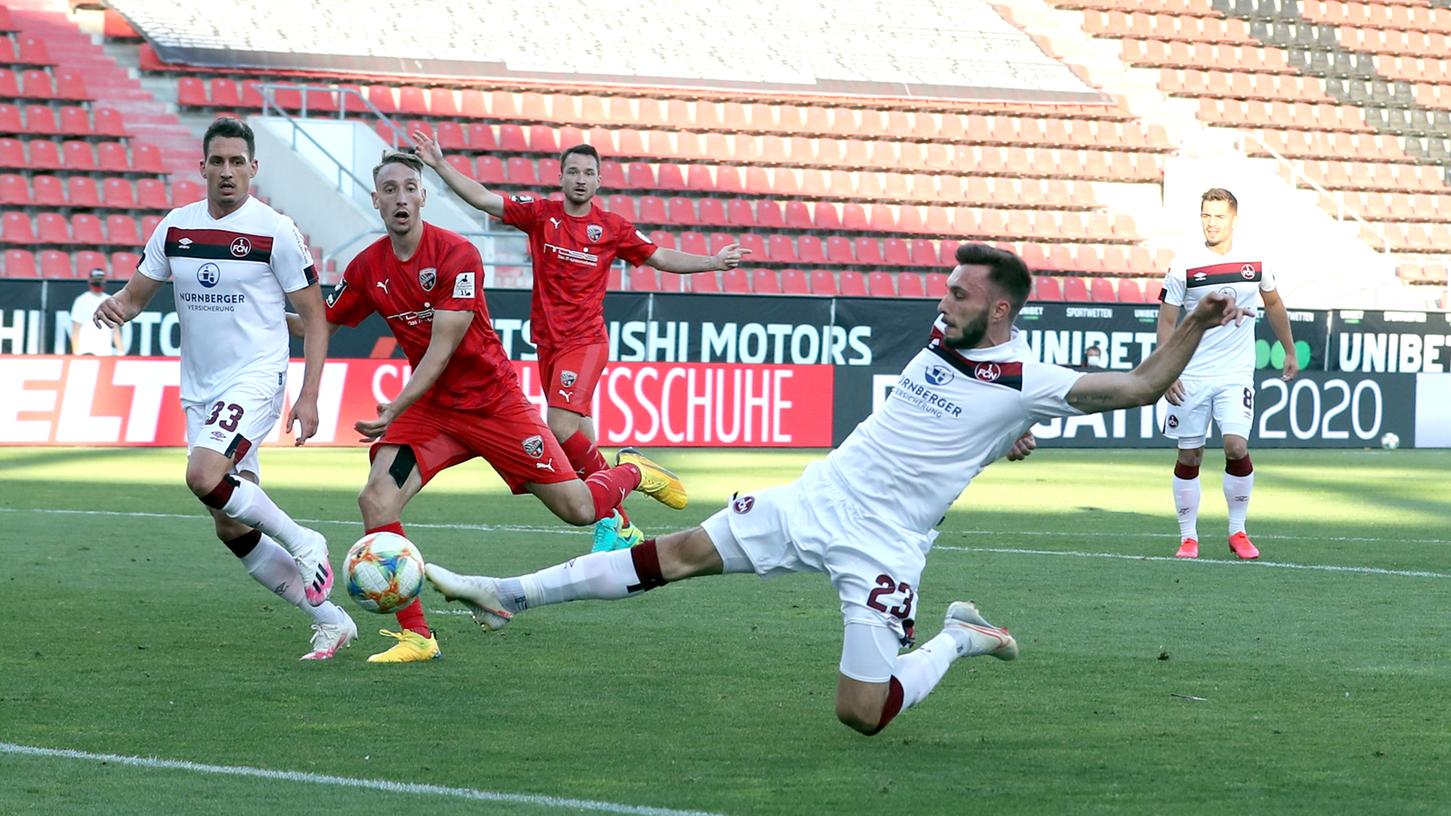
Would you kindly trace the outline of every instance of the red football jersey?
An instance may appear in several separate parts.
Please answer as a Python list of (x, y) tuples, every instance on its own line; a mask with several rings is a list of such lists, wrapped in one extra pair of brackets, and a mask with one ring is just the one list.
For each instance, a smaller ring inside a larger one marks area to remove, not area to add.
[(479, 252), (465, 237), (426, 223), (418, 250), (409, 261), (398, 260), (386, 235), (355, 256), (326, 300), (328, 322), (353, 327), (375, 311), (384, 317), (411, 364), (416, 368), (430, 343), (434, 310), (472, 311), (474, 315), (464, 337), (427, 396), (439, 404), (460, 409), (478, 409), (492, 407), (499, 398), (519, 393), (518, 377), (492, 325), (482, 289), (483, 269)]
[(625, 218), (593, 206), (588, 216), (576, 217), (564, 214), (564, 202), (519, 195), (505, 199), (503, 221), (528, 234), (534, 279), (531, 309), (531, 338), (536, 345), (559, 349), (608, 340), (602, 310), (609, 269), (616, 256), (638, 267), (659, 248)]

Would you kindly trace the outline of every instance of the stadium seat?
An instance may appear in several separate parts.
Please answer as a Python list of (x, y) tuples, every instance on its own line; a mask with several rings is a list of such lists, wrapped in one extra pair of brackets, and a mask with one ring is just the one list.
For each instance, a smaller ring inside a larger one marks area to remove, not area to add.
[(1125, 278), (1119, 280), (1117, 290), (1118, 302), (1139, 304), (1146, 303), (1141, 282), (1136, 279)]
[(106, 217), (106, 235), (108, 244), (135, 247), (139, 248), (142, 244), (140, 229), (135, 219), (128, 215), (122, 214), (114, 214)]
[(141, 231), (142, 245), (144, 245), (159, 226), (163, 217), (159, 215), (147, 215), (142, 217), (140, 221)]
[(517, 124), (508, 123), (499, 125), (498, 134), (499, 149), (508, 152), (525, 153), (530, 149), (522, 127)]
[(1084, 278), (1077, 276), (1068, 276), (1062, 279), (1063, 289), (1062, 298), (1069, 302), (1088, 302), (1092, 299)]
[(25, 69), (20, 74), (20, 96), (27, 99), (46, 100), (58, 98), (50, 74), (41, 69)]
[(848, 265), (856, 263), (856, 259), (853, 254), (851, 240), (843, 236), (834, 235), (827, 238), (826, 249), (826, 259), (829, 264), (844, 264)]
[[(27, 143), (29, 154), (28, 164), (22, 159), (20, 166), (41, 170), (58, 170), (62, 169), (85, 170), (95, 170), (94, 158), (89, 145), (83, 142), (76, 142), (77, 157), (86, 159), (90, 162), (84, 167), (69, 167), (67, 163), (62, 161), (59, 146), (54, 142), (46, 140), (33, 140)], [(4, 146), (0, 144), (0, 157), (5, 153)]]
[(71, 242), (65, 218), (58, 213), (48, 212), (43, 212), (36, 215), (35, 222), (36, 243), (48, 245), (65, 245)]
[(112, 278), (118, 280), (130, 280), (134, 275), (141, 261), (141, 254), (123, 251), (110, 254), (110, 273)]
[(895, 280), (897, 276), (886, 272), (874, 271), (868, 275), (867, 284), (867, 293), (872, 297), (892, 298), (897, 295)]
[(810, 285), (811, 293), (817, 295), (833, 296), (837, 294), (836, 276), (831, 272), (826, 270), (814, 270), (810, 277)]
[[(91, 159), (93, 168), (109, 172), (124, 173), (130, 171), (130, 162), (124, 145), (117, 142), (103, 142), (98, 146), (99, 160)], [(70, 154), (69, 149), (73, 143), (67, 142), (66, 146), (67, 150), (67, 165), (74, 167)], [(85, 148), (86, 156), (90, 155), (89, 146), (81, 143)], [(78, 161), (86, 157), (81, 157)]]
[(137, 207), (134, 191), (130, 181), (122, 177), (111, 176), (104, 179), (102, 190), (102, 200), (106, 208), (121, 209), (133, 209)]
[(813, 266), (827, 263), (827, 259), (821, 239), (814, 235), (801, 235), (796, 240), (796, 258), (799, 263)]
[(901, 297), (926, 298), (927, 294), (922, 274), (913, 272), (904, 272), (896, 274), (897, 284), (897, 295)]
[[(24, 176), (13, 174), (0, 175), (0, 205), (12, 206), (25, 205), (31, 203), (31, 192)], [(54, 182), (54, 177), (46, 177), (51, 178)]]
[(722, 290), (717, 272), (704, 272), (695, 274), (689, 276), (690, 291), (696, 293), (718, 293)]
[(3, 214), (3, 218), (0, 218), (0, 242), (11, 244), (22, 244), (29, 245), (35, 243), (36, 237), (30, 217), (25, 213), (12, 211)]
[(35, 256), (31, 251), (19, 249), (9, 249), (4, 252), (4, 261), (3, 276), (10, 278), (37, 278), (37, 273)]
[(1061, 284), (1058, 278), (1047, 275), (1034, 275), (1034, 291), (1032, 300), (1042, 302), (1060, 302), (1064, 300)]
[(680, 165), (667, 163), (658, 166), (656, 183), (659, 189), (673, 191), (683, 191), (689, 189)]
[(141, 143), (133, 143), (133, 154), (131, 169), (138, 172), (153, 174), (160, 174), (166, 172), (162, 160), (159, 148), (153, 145)]
[(699, 198), (695, 200), (698, 211), (698, 223), (703, 226), (724, 227), (731, 225), (726, 213), (724, 202), (720, 199), (712, 198)]
[(74, 276), (74, 268), (71, 256), (63, 251), (55, 250), (45, 250), (40, 253), (40, 276), (49, 279), (66, 279)]
[(205, 192), (203, 187), (200, 183), (184, 180), (177, 180), (171, 184), (171, 207), (183, 206), (203, 199)]
[(862, 273), (851, 270), (843, 270), (840, 274), (838, 280), (838, 290), (840, 295), (846, 297), (867, 297), (866, 278)]
[(105, 254), (100, 252), (87, 250), (73, 253), (72, 258), (76, 277), (85, 277), (90, 270), (98, 268), (109, 271), (108, 260)]
[(754, 269), (751, 275), (752, 289), (758, 294), (781, 294), (781, 287), (778, 275), (774, 269)]
[(629, 276), (630, 287), (631, 291), (648, 292), (655, 292), (660, 291), (660, 283), (658, 275), (654, 268), (646, 266), (631, 268)]
[(665, 200), (657, 196), (646, 195), (641, 197), (637, 200), (638, 208), (638, 223), (653, 225), (657, 225), (670, 223)]
[(781, 234), (772, 234), (768, 239), (766, 256), (762, 259), (778, 263), (784, 263), (793, 264), (797, 263), (796, 247), (789, 236)]
[[(888, 238), (883, 241), (882, 248), (883, 263), (892, 266), (908, 266), (912, 264), (907, 243), (900, 238)], [(864, 262), (859, 252), (858, 256), (859, 262)]]
[(606, 201), (608, 210), (634, 224), (641, 222), (638, 217), (634, 197), (622, 194), (614, 194), (607, 197)]
[(868, 237), (859, 237), (854, 241), (856, 262), (860, 265), (871, 266), (885, 265), (881, 243), (876, 239)]
[(102, 228), (102, 223), (98, 217), (90, 214), (79, 213), (71, 216), (71, 227), (72, 239), (74, 243), (84, 245), (99, 246), (107, 244)]
[(1090, 289), (1091, 298), (1094, 302), (1103, 303), (1109, 303), (1118, 302), (1119, 299), (1112, 281), (1106, 278), (1096, 277), (1091, 280)]
[(811, 293), (807, 277), (801, 270), (788, 268), (780, 271), (780, 287), (783, 294), (794, 295), (807, 295)]
[(697, 255), (710, 255), (706, 236), (702, 233), (692, 230), (685, 230), (678, 235), (680, 251)]
[(537, 175), (534, 161), (526, 157), (515, 156), (508, 159), (505, 166), (505, 176), (508, 184), (532, 188), (540, 186)]
[[(66, 182), (65, 204), (74, 208), (99, 208), (101, 204), (100, 191), (94, 178), (88, 176), (72, 175)], [(36, 177), (35, 181), (37, 189), (36, 204), (46, 206), (58, 206), (54, 198), (59, 195), (59, 189), (53, 193), (47, 192), (43, 200), (40, 194), (41, 178), (47, 179), (45, 187), (49, 188), (53, 185), (59, 188), (59, 183), (54, 177)]]
[(658, 246), (669, 249), (676, 249), (676, 240), (673, 233), (663, 230), (654, 230), (647, 233), (650, 240)]
[(89, 184), (92, 197), (88, 203), (86, 199), (81, 199), (79, 203), (71, 203), (66, 194), (64, 186), (57, 176), (39, 175), (32, 178), (33, 190), (27, 203), (44, 207), (56, 207), (73, 206), (77, 207), (94, 206), (95, 185), (94, 180), (83, 176), (73, 176), (70, 181), (77, 184)]
[(59, 135), (62, 131), (56, 119), (54, 110), (45, 105), (32, 104), (24, 106), (25, 116), (24, 133), (31, 135), (46, 136)]
[(693, 199), (681, 196), (670, 197), (666, 202), (667, 223), (673, 225), (692, 226), (698, 224), (694, 201)]

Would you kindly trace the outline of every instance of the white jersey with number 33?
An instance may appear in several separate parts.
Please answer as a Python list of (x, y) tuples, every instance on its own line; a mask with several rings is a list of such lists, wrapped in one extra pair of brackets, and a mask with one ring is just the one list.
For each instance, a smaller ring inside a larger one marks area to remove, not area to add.
[(317, 281), (312, 258), (292, 220), (252, 197), (239, 208), (219, 220), (211, 217), (205, 200), (174, 209), (164, 218), (147, 243), (137, 272), (158, 281), (172, 280), (181, 335), (181, 398), (193, 402), (212, 398), (221, 388), (244, 379), (274, 377), (282, 384), (289, 356), (289, 337), (285, 321), (285, 294), (303, 289)]

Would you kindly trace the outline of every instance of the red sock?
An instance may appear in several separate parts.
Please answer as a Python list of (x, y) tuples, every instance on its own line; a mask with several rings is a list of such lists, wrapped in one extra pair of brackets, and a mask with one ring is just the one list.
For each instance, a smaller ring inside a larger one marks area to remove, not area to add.
[(583, 478), (599, 471), (604, 470), (609, 467), (593, 441), (581, 430), (561, 442), (561, 446), (570, 464)]
[(1226, 459), (1226, 473), (1232, 476), (1241, 477), (1248, 476), (1253, 472), (1253, 468), (1250, 457), (1247, 453), (1243, 458), (1232, 460)]
[(1185, 480), (1193, 480), (1199, 476), (1199, 467), (1187, 465), (1176, 461), (1174, 472), (1175, 477)]
[(889, 695), (884, 705), (880, 720), (875, 729), (866, 735), (874, 735), (884, 729), (902, 709), (904, 698), (904, 690), (897, 678), (894, 676), (890, 678)]
[(637, 591), (643, 592), (666, 584), (659, 562), (656, 540), (652, 538), (644, 541), (629, 550), (639, 584), (627, 587), (627, 591), (633, 593)]
[(624, 498), (640, 484), (641, 476), (639, 469), (631, 463), (591, 473), (585, 480), (594, 501), (596, 521), (610, 515), (623, 502)]
[[(411, 604), (395, 613), (399, 626), (404, 629), (417, 633), (426, 638), (431, 637), (431, 630), (427, 624), (425, 614), (420, 599), (415, 599)], [(396, 521), (391, 523), (377, 526), (366, 530), (366, 533), (389, 532), (406, 537), (403, 527), (400, 522)]]

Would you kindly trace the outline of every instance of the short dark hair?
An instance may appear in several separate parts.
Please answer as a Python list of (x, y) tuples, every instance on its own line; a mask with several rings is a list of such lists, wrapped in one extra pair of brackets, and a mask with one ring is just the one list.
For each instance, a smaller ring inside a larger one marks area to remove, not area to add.
[(595, 160), (597, 171), (601, 165), (601, 158), (599, 153), (595, 147), (589, 144), (582, 143), (570, 147), (563, 151), (560, 157), (560, 166), (563, 167), (569, 157), (577, 154), (590, 156)]
[(1210, 201), (1223, 201), (1228, 202), (1231, 212), (1237, 213), (1237, 199), (1232, 192), (1224, 188), (1211, 188), (1201, 195), (1201, 210), (1203, 204)]
[(1032, 275), (1025, 262), (1014, 253), (981, 243), (963, 243), (956, 249), (955, 258), (959, 265), (980, 265), (990, 267), (989, 280), (1007, 295), (1012, 307), (1012, 313), (1015, 317), (1026, 302), (1032, 289)]
[(413, 147), (395, 149), (391, 148), (385, 149), (379, 163), (372, 169), (372, 176), (376, 186), (379, 174), (388, 164), (400, 164), (409, 168), (421, 177), (423, 172), (424, 164)]
[(223, 116), (215, 119), (207, 129), (203, 137), (203, 154), (204, 160), (208, 156), (210, 143), (213, 138), (240, 138), (246, 142), (248, 159), (252, 159), (255, 155), (255, 136), (249, 125), (239, 119), (232, 117)]

